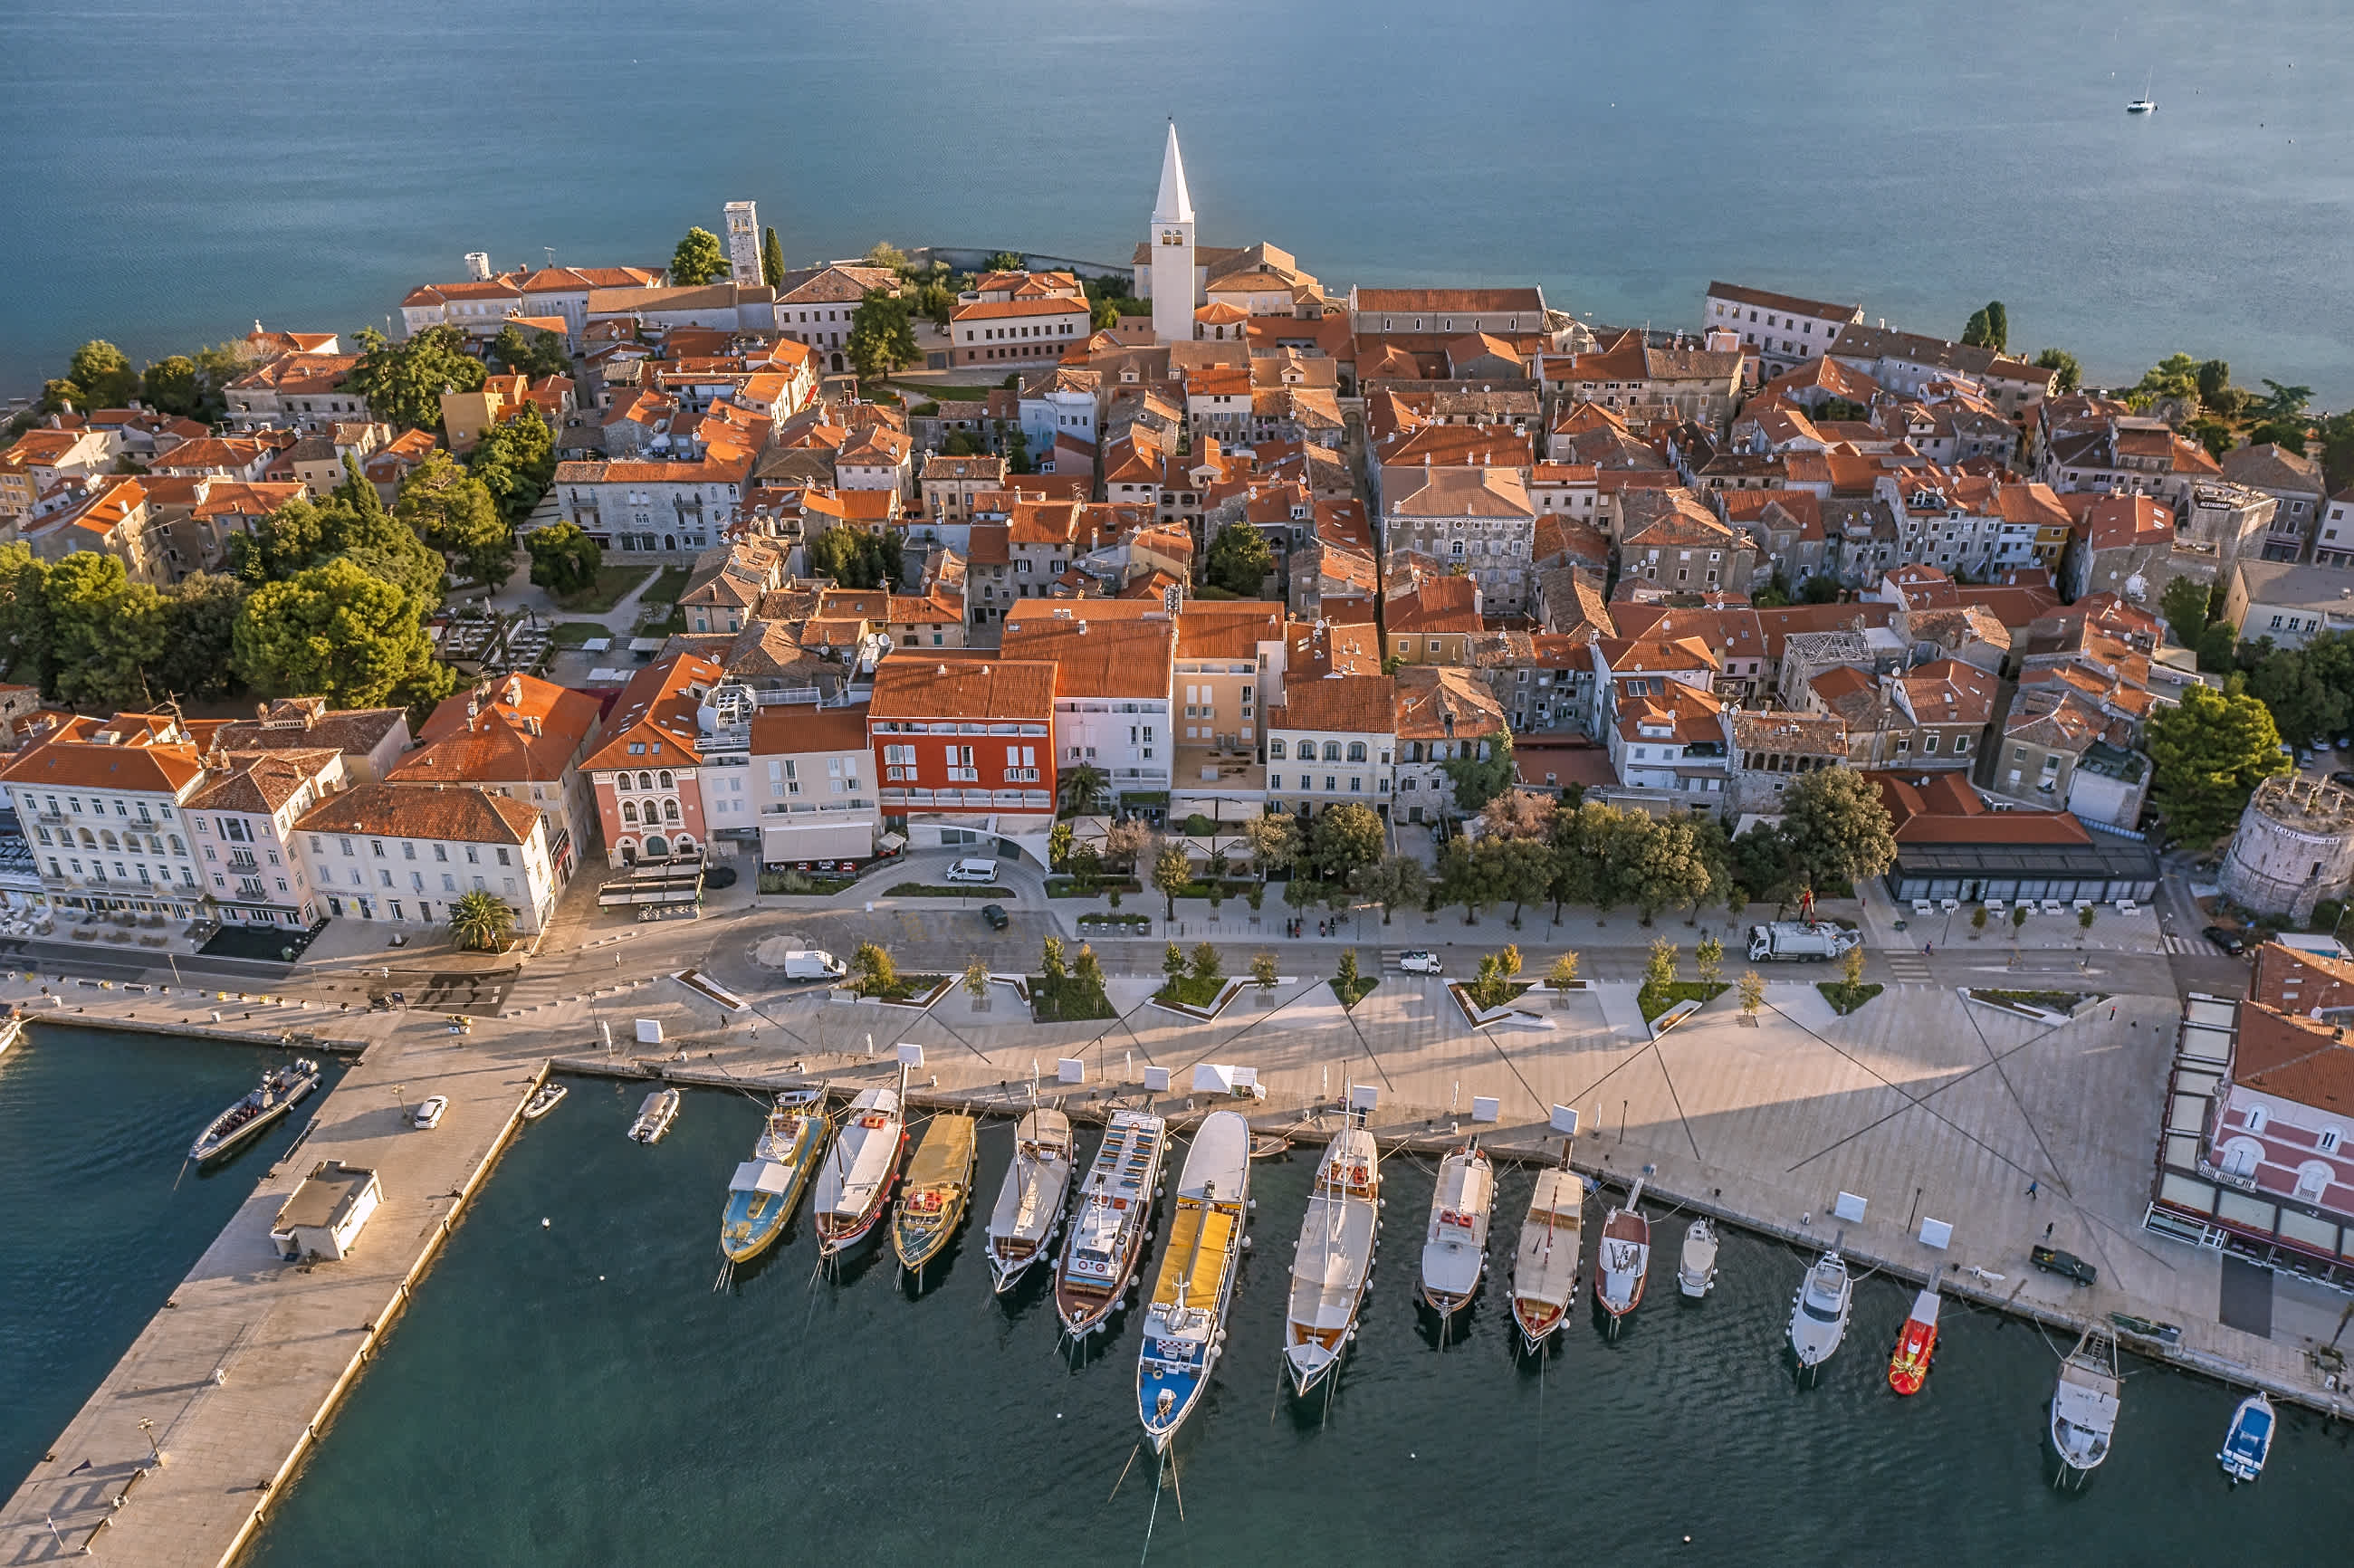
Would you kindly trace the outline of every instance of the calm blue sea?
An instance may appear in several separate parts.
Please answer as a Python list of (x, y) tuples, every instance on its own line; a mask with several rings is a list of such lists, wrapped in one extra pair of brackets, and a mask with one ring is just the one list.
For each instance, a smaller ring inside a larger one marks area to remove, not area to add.
[[(32, 390), (84, 338), (107, 335), (141, 360), (270, 324), (346, 330), (381, 322), (412, 283), (460, 275), (467, 250), (515, 261), (661, 261), (688, 225), (716, 228), (723, 201), (753, 197), (796, 262), (858, 252), (874, 241), (1021, 247), (1124, 263), (1150, 208), (1164, 115), (1179, 119), (1204, 243), (1278, 242), (1329, 282), (1541, 281), (1552, 303), (1608, 322), (1692, 324), (1712, 276), (1862, 302), (1871, 319), (1954, 334), (1976, 305), (2004, 299), (2018, 348), (2073, 347), (2095, 378), (2126, 378), (2176, 348), (2317, 390), (2324, 407), (2354, 400), (2354, 15), (2342, 4), (2117, 0), (1903, 7), (1850, 0), (1417, 4), (1404, 0), (993, 0), (993, 4), (584, 0), (520, 8), (422, 0), (373, 5), (90, 0), (75, 6), (0, 6), (0, 128), (13, 196), (0, 233), (0, 391)], [(2123, 114), (2147, 80), (2159, 112)]]

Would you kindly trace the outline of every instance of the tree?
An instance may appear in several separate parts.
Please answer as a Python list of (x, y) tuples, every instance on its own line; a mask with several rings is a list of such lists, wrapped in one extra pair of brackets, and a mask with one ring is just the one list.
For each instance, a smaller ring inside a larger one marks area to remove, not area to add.
[(1479, 813), (1485, 837), (1516, 839), (1549, 839), (1559, 807), (1553, 797), (1522, 790), (1510, 790), (1499, 793), (1482, 806)]
[(1279, 977), (1278, 961), (1273, 952), (1262, 949), (1255, 954), (1250, 962), (1250, 974), (1255, 984), (1264, 992), (1272, 991)]
[(863, 378), (879, 377), (916, 363), (921, 355), (913, 332), (911, 302), (899, 293), (880, 289), (869, 291), (853, 315), (852, 329), (843, 347), (854, 370)]
[(2195, 650), (2207, 623), (2211, 590), (2208, 585), (2188, 576), (2179, 576), (2169, 581), (2162, 594), (2159, 607), (2168, 630), (2178, 643)]
[(2073, 394), (2082, 385), (2082, 366), (2075, 355), (2064, 349), (2047, 347), (2039, 352), (2032, 363), (2038, 366), (2057, 372), (2057, 389), (2061, 395)]
[(1482, 838), (1474, 855), (1485, 862), (1483, 879), (1499, 902), (1509, 898), (1514, 906), (1510, 923), (1517, 929), (1526, 902), (1544, 897), (1553, 881), (1554, 866), (1549, 844), (1535, 838), (1505, 838), (1490, 836)]
[(1649, 948), (1645, 966), (1643, 990), (1661, 990), (1676, 982), (1679, 953), (1676, 946), (1669, 938), (1661, 937), (1653, 939)]
[(772, 225), (765, 228), (762, 242), (761, 258), (763, 281), (768, 287), (781, 289), (786, 270), (778, 231)]
[(1073, 964), (1073, 980), (1084, 991), (1092, 994), (1100, 994), (1104, 988), (1105, 976), (1099, 959), (1093, 951), (1091, 945), (1083, 942)]
[(2188, 400), (2198, 396), (2198, 364), (2187, 354), (2177, 352), (2147, 372), (2131, 392), (2144, 401), (2168, 398)]
[(112, 709), (143, 706), (153, 698), (144, 670), (162, 654), (166, 628), (164, 600), (151, 585), (129, 583), (122, 559), (107, 553), (76, 550), (49, 567), (44, 583), (51, 646), (50, 674), (59, 696), (77, 705)]
[(1167, 942), (1161, 966), (1169, 982), (1172, 984), (1185, 974), (1187, 968), (1185, 956), (1175, 941)]
[(1316, 821), (1310, 836), (1310, 861), (1320, 876), (1345, 884), (1360, 868), (1378, 863), (1386, 842), (1383, 822), (1370, 808), (1351, 801), (1328, 809)]
[(675, 249), (670, 269), (671, 282), (674, 285), (697, 286), (724, 280), (730, 274), (730, 264), (717, 237), (702, 227), (690, 228)]
[(163, 603), (164, 630), (161, 652), (149, 671), (154, 694), (200, 702), (213, 702), (226, 694), (234, 681), (233, 638), (247, 588), (233, 577), (197, 571), (166, 591)]
[(1267, 812), (1245, 821), (1241, 832), (1250, 847), (1263, 885), (1271, 870), (1291, 864), (1299, 852), (1300, 839), (1296, 819), (1285, 812)]
[(2221, 359), (2211, 359), (2200, 363), (2194, 372), (2196, 387), (2202, 403), (2212, 407), (2231, 385), (2231, 369), (2228, 362)]
[(1628, 890), (1647, 923), (1663, 908), (1689, 901), (1695, 907), (1714, 884), (1689, 817), (1680, 817), (1659, 822), (1645, 840), (1642, 856), (1631, 866), (1632, 879)]
[(1752, 969), (1744, 971), (1737, 983), (1740, 1007), (1742, 1014), (1752, 1021), (1764, 1003), (1765, 996), (1765, 983), (1758, 972)]
[(81, 391), (80, 405), (82, 408), (121, 408), (141, 391), (141, 379), (122, 350), (105, 340), (90, 340), (75, 351), (69, 362), (66, 378)]
[(1358, 891), (1382, 907), (1384, 925), (1388, 924), (1395, 908), (1420, 903), (1428, 890), (1428, 874), (1420, 861), (1407, 854), (1389, 854), (1361, 873)]
[(555, 433), (535, 405), (527, 405), (517, 413), (483, 431), (468, 462), (470, 472), (486, 487), (511, 532), (527, 519), (553, 482), (556, 467)]
[(1580, 966), (1579, 955), (1574, 951), (1565, 951), (1558, 956), (1547, 970), (1546, 982), (1549, 987), (1557, 991), (1568, 990), (1576, 983)]
[(485, 357), (509, 374), (522, 374), (536, 381), (550, 376), (569, 376), (571, 363), (562, 333), (541, 327), (525, 328), (509, 320), (486, 347)]
[(37, 557), (27, 544), (14, 540), (0, 544), (0, 649), (5, 649), (10, 673), (17, 680), (49, 693), (54, 638), (47, 595), (48, 564)]
[(1108, 863), (1133, 870), (1152, 842), (1154, 836), (1149, 824), (1137, 818), (1129, 818), (1112, 823), (1107, 830), (1104, 842), (1103, 855)]
[(1999, 354), (2007, 349), (2007, 313), (2001, 302), (1995, 300), (1968, 317), (1961, 341), (1964, 344), (1989, 348)]
[(1799, 875), (1792, 859), (1787, 842), (1777, 824), (1759, 822), (1733, 842), (1734, 874), (1750, 895), (1761, 901), (1770, 900), (1778, 906), (1790, 902), (1797, 894)]
[(401, 429), (438, 429), (441, 423), (440, 398), (443, 392), (471, 392), (480, 389), (487, 376), (483, 365), (466, 352), (466, 335), (461, 328), (446, 324), (428, 328), (396, 344), (373, 329), (362, 329), (355, 339), (361, 352), (345, 385), (365, 400), (375, 418)]
[(971, 957), (961, 979), (961, 984), (976, 1002), (986, 1000), (991, 974), (986, 965), (976, 954)]
[(401, 481), (393, 514), (428, 545), (442, 553), (461, 574), (495, 592), (512, 572), (514, 545), (511, 532), (485, 485), (454, 463), (446, 454), (435, 451)]
[(434, 667), (419, 606), (408, 589), (367, 572), (353, 559), (336, 559), (254, 589), (245, 601), (233, 638), (236, 666), (247, 683), (270, 694), (319, 694), (339, 708), (376, 706)]
[(558, 598), (584, 592), (596, 583), (601, 566), (601, 547), (585, 531), (570, 521), (561, 521), (525, 535), (524, 544), (531, 558), (530, 581)]
[(149, 406), (167, 414), (196, 418), (205, 408), (207, 389), (196, 362), (186, 355), (173, 355), (149, 365), (141, 379), (141, 397)]
[(2354, 486), (2354, 409), (2328, 417), (2319, 423), (2321, 455), (2327, 486), (2333, 492)]
[(479, 890), (465, 892), (449, 905), (449, 927), (452, 938), (465, 950), (493, 952), (504, 950), (513, 937), (516, 923), (516, 911), (503, 899), (488, 892)]
[(1494, 869), (1493, 860), (1481, 860), (1466, 839), (1449, 840), (1440, 852), (1437, 863), (1438, 895), (1441, 903), (1463, 906), (1466, 925), (1476, 923), (1479, 908), (1492, 902), (1498, 895), (1490, 878)]
[(1848, 948), (1841, 959), (1844, 982), (1850, 995), (1861, 985), (1866, 956), (1861, 943)]
[(910, 264), (907, 255), (888, 241), (877, 241), (864, 257), (863, 261), (865, 266), (890, 270), (904, 276), (908, 272)]
[(1844, 768), (1821, 770), (1803, 775), (1785, 795), (1780, 833), (1804, 887), (1814, 888), (1859, 884), (1885, 871), (1896, 855), (1892, 820), (1872, 782), (1861, 772)]
[(2260, 699), (2245, 694), (2226, 695), (2203, 686), (2186, 687), (2179, 706), (2160, 710), (2147, 726), (2147, 747), (2155, 764), (2152, 800), (2166, 819), (2169, 838), (2187, 845), (2206, 845), (2232, 828), (2254, 787), (2265, 778), (2290, 771), (2293, 764), (2283, 751), (2274, 716)]
[(1075, 812), (1091, 811), (1098, 807), (1109, 779), (1103, 769), (1091, 763), (1081, 763), (1061, 775), (1060, 791), (1065, 806)]
[(1511, 732), (1500, 730), (1491, 735), (1467, 740), (1458, 749), (1461, 754), (1438, 765), (1453, 784), (1452, 795), (1456, 809), (1466, 815), (1476, 814), (1500, 793), (1510, 788), (1513, 775)]
[(991, 253), (982, 263), (984, 272), (1021, 272), (1026, 270), (1026, 260), (1022, 254), (1005, 250)]
[(1039, 972), (1049, 982), (1059, 982), (1066, 978), (1067, 972), (1064, 944), (1058, 937), (1049, 936), (1043, 940)]
[(1209, 584), (1246, 598), (1257, 598), (1274, 567), (1273, 552), (1259, 529), (1246, 522), (1234, 522), (1222, 527), (1211, 543), (1205, 558), (1204, 577)]
[(1191, 956), (1190, 968), (1193, 977), (1197, 980), (1204, 983), (1214, 982), (1222, 977), (1222, 967), (1219, 954), (1214, 946), (1206, 940), (1197, 944)]
[(862, 941), (854, 951), (851, 969), (859, 978), (854, 989), (864, 994), (872, 995), (890, 992), (898, 987), (899, 978), (895, 963), (886, 950), (874, 941)]
[(1695, 948), (1695, 965), (1698, 975), (1703, 982), (1712, 985), (1720, 982), (1724, 954), (1723, 943), (1712, 933), (1702, 939)]
[(1182, 847), (1174, 843), (1164, 843), (1155, 859), (1150, 882), (1155, 889), (1163, 893), (1166, 903), (1166, 917), (1173, 920), (1175, 895), (1192, 882), (1190, 858)]

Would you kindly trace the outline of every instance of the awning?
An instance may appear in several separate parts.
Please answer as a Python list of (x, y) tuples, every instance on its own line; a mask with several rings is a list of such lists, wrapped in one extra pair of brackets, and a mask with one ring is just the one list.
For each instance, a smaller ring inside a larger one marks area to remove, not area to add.
[(1234, 1094), (1252, 1090), (1258, 1084), (1255, 1067), (1204, 1063), (1197, 1065), (1193, 1071), (1192, 1087), (1194, 1092)]
[(739, 1162), (729, 1183), (729, 1192), (755, 1191), (770, 1194), (782, 1194), (789, 1185), (789, 1175), (784, 1167), (769, 1160)]

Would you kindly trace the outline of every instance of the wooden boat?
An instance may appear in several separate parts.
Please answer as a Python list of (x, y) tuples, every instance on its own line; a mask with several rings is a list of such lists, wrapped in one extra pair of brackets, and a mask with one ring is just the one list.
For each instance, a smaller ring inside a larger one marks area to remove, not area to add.
[(1515, 1321), (1529, 1351), (1536, 1351), (1559, 1330), (1575, 1300), (1582, 1253), (1582, 1214), (1585, 1193), (1584, 1180), (1564, 1165), (1540, 1171), (1514, 1255), (1511, 1304)]
[(1053, 1245), (1063, 1221), (1073, 1166), (1074, 1143), (1069, 1118), (1058, 1108), (1042, 1107), (1025, 1114), (1016, 1129), (1015, 1148), (987, 1228), (987, 1248), (995, 1293), (1005, 1293)]
[(2217, 1459), (2234, 1483), (2257, 1479), (2265, 1465), (2277, 1424), (2274, 1405), (2261, 1390), (2240, 1402)]
[(1285, 1368), (1295, 1393), (1304, 1396), (1334, 1371), (1353, 1335), (1374, 1260), (1381, 1185), (1378, 1149), (1373, 1135), (1360, 1123), (1343, 1128), (1324, 1151), (1295, 1247), (1284, 1339)]
[(1638, 1177), (1623, 1205), (1612, 1207), (1606, 1218), (1597, 1252), (1596, 1270), (1596, 1299), (1607, 1317), (1610, 1332), (1615, 1336), (1622, 1320), (1640, 1304), (1647, 1278), (1650, 1237), (1649, 1223), (1638, 1207), (1644, 1181)]
[(1688, 1228), (1683, 1241), (1678, 1280), (1681, 1294), (1686, 1298), (1700, 1299), (1706, 1296), (1716, 1279), (1718, 1242), (1714, 1229), (1705, 1218), (1696, 1218)]
[(748, 1262), (769, 1249), (780, 1235), (817, 1166), (830, 1128), (822, 1091), (803, 1090), (777, 1094), (749, 1160), (737, 1165), (731, 1180), (720, 1233), (720, 1252), (732, 1263)]
[(1921, 1290), (1901, 1330), (1888, 1366), (1888, 1383), (1897, 1394), (1910, 1396), (1922, 1389), (1931, 1366), (1938, 1331), (1939, 1297), (1934, 1287)]
[(1057, 1273), (1055, 1294), (1056, 1315), (1066, 1332), (1076, 1336), (1098, 1330), (1126, 1291), (1137, 1283), (1135, 1269), (1150, 1234), (1150, 1223), (1165, 1151), (1166, 1119), (1146, 1111), (1115, 1111), (1082, 1187)]
[(1852, 1279), (1841, 1255), (1835, 1250), (1829, 1250), (1808, 1269), (1794, 1299), (1788, 1332), (1800, 1369), (1811, 1369), (1827, 1361), (1841, 1343), (1851, 1310)]
[[(900, 1090), (879, 1086), (861, 1091), (849, 1107), (830, 1150), (821, 1162), (813, 1206), (822, 1261), (841, 1255), (870, 1236), (888, 1204), (906, 1139)], [(901, 1068), (900, 1082), (904, 1086), (907, 1069)]]
[(1205, 1116), (1193, 1141), (1178, 1181), (1169, 1239), (1148, 1303), (1139, 1358), (1137, 1383), (1140, 1416), (1156, 1454), (1166, 1451), (1177, 1430), (1204, 1393), (1225, 1340), (1225, 1321), (1245, 1249), (1249, 1176), (1249, 1125), (1240, 1113), (1221, 1110)]
[(682, 1101), (680, 1091), (673, 1087), (665, 1087), (651, 1093), (646, 1097), (628, 1135), (631, 1139), (649, 1145), (658, 1142), (666, 1133), (677, 1116)]
[(2062, 1466), (2059, 1481), (2080, 1481), (2107, 1458), (2120, 1410), (2122, 1381), (2118, 1372), (2115, 1340), (2102, 1330), (2087, 1328), (2062, 1365), (2050, 1410), (2050, 1437)]
[(1421, 1294), (1425, 1303), (1446, 1320), (1475, 1296), (1485, 1272), (1485, 1251), (1493, 1207), (1494, 1183), (1491, 1161), (1474, 1141), (1449, 1152), (1441, 1161), (1421, 1257)]
[(525, 1120), (535, 1120), (545, 1116), (568, 1095), (568, 1086), (560, 1083), (547, 1082), (541, 1085), (535, 1090), (523, 1107), (521, 1114)]
[(258, 1086), (207, 1124), (192, 1145), (187, 1158), (200, 1165), (228, 1153), (253, 1139), (306, 1097), (318, 1085), (320, 1075), (316, 1062), (300, 1058), (265, 1071)]
[(941, 1252), (960, 1224), (969, 1205), (975, 1159), (977, 1120), (968, 1114), (941, 1112), (933, 1115), (909, 1164), (893, 1229), (893, 1247), (903, 1267), (917, 1272)]

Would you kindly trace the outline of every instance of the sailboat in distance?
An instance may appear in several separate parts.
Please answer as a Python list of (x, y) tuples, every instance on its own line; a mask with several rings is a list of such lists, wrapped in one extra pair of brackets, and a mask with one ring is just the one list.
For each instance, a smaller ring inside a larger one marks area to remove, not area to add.
[(2126, 111), (2129, 114), (2147, 114), (2154, 112), (2158, 103), (2150, 95), (2150, 90), (2154, 80), (2154, 69), (2146, 78), (2145, 90), (2142, 95), (2127, 103)]

